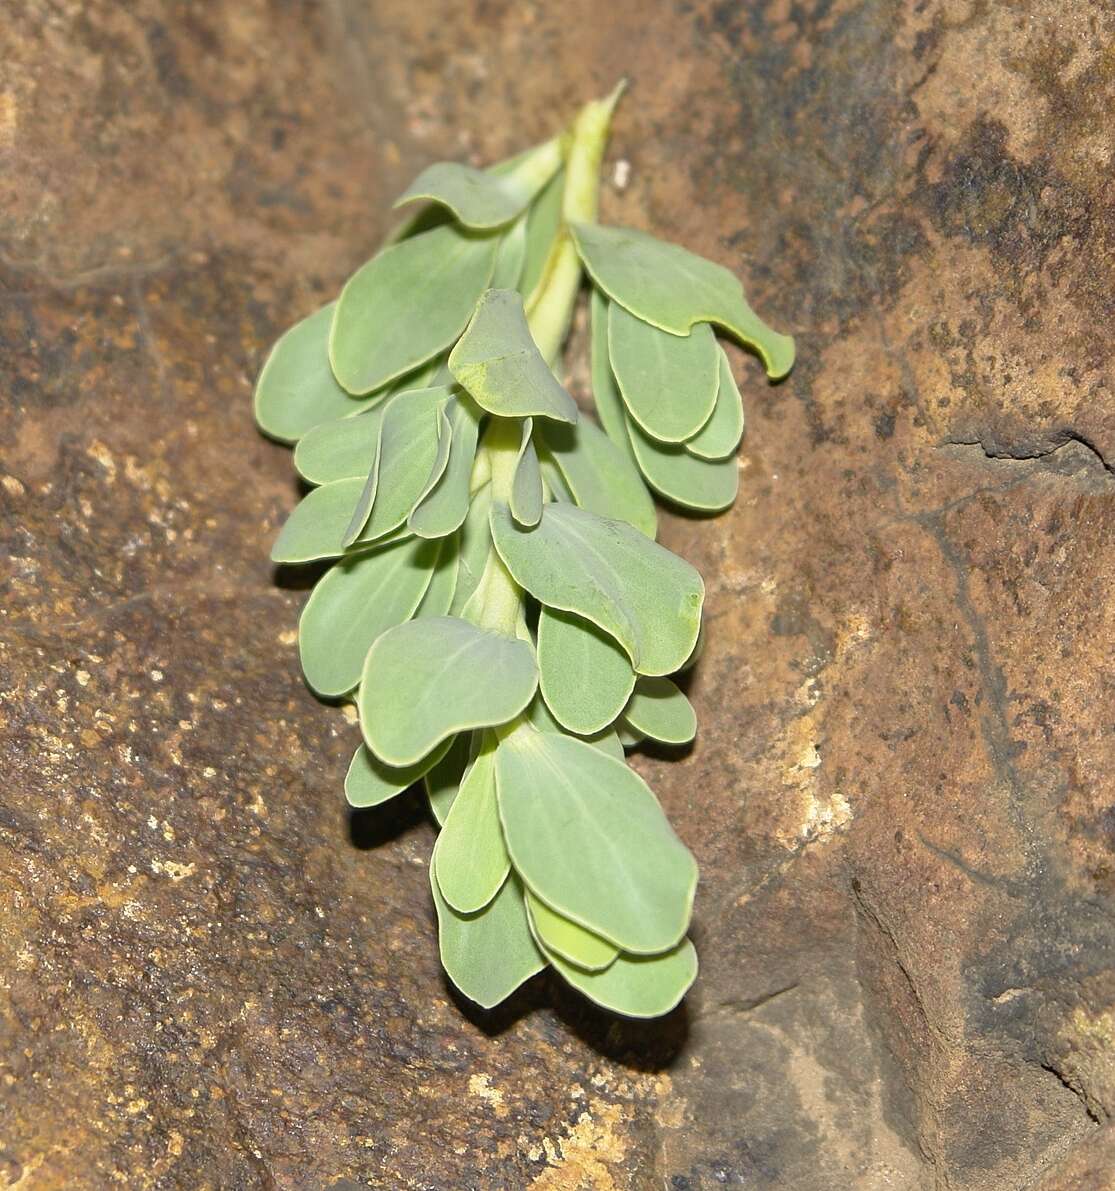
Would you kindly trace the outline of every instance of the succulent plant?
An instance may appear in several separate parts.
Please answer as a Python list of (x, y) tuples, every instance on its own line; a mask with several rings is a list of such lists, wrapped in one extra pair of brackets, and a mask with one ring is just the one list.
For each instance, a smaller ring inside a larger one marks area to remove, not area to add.
[[(301, 615), (298, 644), (306, 680), (318, 695), (354, 701), (363, 733), (344, 786), (352, 807), (375, 807), (422, 780), (439, 830), (430, 870), (444, 968), (467, 998), (490, 1008), (547, 965), (598, 1005), (632, 1017), (660, 1016), (676, 1005), (696, 976), (697, 960), (688, 933), (698, 866), (623, 751), (646, 738), (682, 745), (695, 736), (694, 710), (671, 676), (694, 660), (705, 588), (695, 568), (657, 543), (653, 494), (705, 514), (730, 506), (739, 486), (736, 451), (745, 425), (740, 394), (718, 332), (757, 352), (773, 378), (793, 364), (793, 340), (768, 328), (748, 306), (740, 282), (725, 268), (644, 233), (597, 223), (599, 168), (617, 92), (582, 109), (567, 132), (487, 171), (446, 162), (424, 169), (396, 205), (422, 204), (345, 284), (338, 298), (282, 335), (264, 365), (254, 398), (258, 424), (268, 436), (295, 445), (294, 465), (311, 488), (282, 528), (271, 557), (283, 565), (335, 560), (317, 583)], [(590, 282), (592, 393), (597, 421), (575, 404), (555, 373), (585, 275)]]

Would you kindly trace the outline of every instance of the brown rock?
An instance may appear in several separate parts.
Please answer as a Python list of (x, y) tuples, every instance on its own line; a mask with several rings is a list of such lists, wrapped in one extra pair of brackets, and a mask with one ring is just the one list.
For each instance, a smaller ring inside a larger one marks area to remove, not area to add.
[[(0, 1182), (27, 1187), (420, 1187), (926, 1189), (1094, 1188), (1115, 1182), (1105, 1122), (1115, 1108), (1115, 997), (1112, 684), (1115, 409), (1111, 391), (1113, 15), (1102, 1), (683, 4), (337, 3), (59, 4), (25, 0), (0, 21), (0, 540), (0, 726), (6, 777), (0, 812)], [(605, 186), (604, 217), (652, 229), (738, 269), (758, 310), (799, 336), (799, 367), (776, 388), (737, 357), (749, 408), (741, 501), (718, 521), (668, 520), (665, 535), (709, 580), (709, 644), (692, 686), (703, 734), (684, 760), (639, 760), (704, 869), (697, 916), (704, 975), (685, 1009), (650, 1027), (608, 1021), (544, 980), (489, 1018), (456, 1003), (439, 976), (424, 874), (432, 836), (416, 800), (347, 823), (339, 789), (356, 730), (300, 683), (293, 636), (303, 580), (270, 574), (266, 549), (296, 495), (288, 454), (255, 435), (248, 398), (263, 353), (279, 331), (331, 295), (384, 231), (390, 199), (423, 163), (448, 156), (487, 161), (550, 133), (558, 117), (629, 75), (608, 163), (629, 162), (630, 184)]]

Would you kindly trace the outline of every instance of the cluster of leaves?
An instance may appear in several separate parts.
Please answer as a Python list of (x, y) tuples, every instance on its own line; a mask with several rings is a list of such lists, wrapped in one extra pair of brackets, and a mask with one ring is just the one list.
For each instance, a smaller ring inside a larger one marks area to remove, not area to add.
[[(428, 168), (399, 200), (428, 202), (345, 286), (339, 298), (284, 334), (265, 363), (256, 392), (257, 423), (272, 437), (295, 444), (294, 465), (311, 489), (284, 524), (271, 557), (284, 565), (336, 559), (315, 587), (300, 618), (299, 645), (305, 677), (317, 694), (356, 702), (363, 735), (345, 782), (350, 804), (374, 807), (422, 779), (440, 832), (430, 865), (443, 965), (458, 988), (481, 1006), (493, 1006), (548, 963), (591, 1000), (619, 1013), (652, 1017), (673, 1008), (696, 976), (696, 955), (686, 936), (697, 878), (696, 864), (623, 752), (645, 738), (683, 745), (696, 731), (692, 707), (671, 677), (696, 655), (704, 587), (694, 568), (655, 542), (656, 515), (648, 488), (695, 511), (722, 510), (736, 495), (743, 416), (740, 396), (714, 326), (755, 349), (775, 377), (792, 365), (793, 341), (770, 330), (750, 311), (737, 278), (718, 265), (636, 231), (602, 227), (594, 222), (596, 174), (610, 107), (597, 104), (571, 133), (485, 172), (449, 162)], [(584, 266), (591, 280), (592, 380), (599, 426), (577, 406), (553, 374)]]

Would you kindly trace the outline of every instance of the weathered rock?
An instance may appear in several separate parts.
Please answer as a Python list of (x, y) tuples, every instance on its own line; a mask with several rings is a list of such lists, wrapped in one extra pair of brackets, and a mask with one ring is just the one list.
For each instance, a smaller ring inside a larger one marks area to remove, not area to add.
[[(1115, 18), (1107, 4), (773, 0), (766, 4), (333, 3), (57, 4), (25, 0), (0, 24), (0, 541), (0, 689), (5, 777), (0, 827), (0, 1179), (27, 1187), (386, 1187), (1014, 1189), (1106, 1187), (1114, 1169), (1103, 1123), (1115, 1108), (1115, 997), (1112, 684), (1115, 413), (1109, 374), (1115, 208), (1111, 177)], [(433, 835), (416, 800), (346, 822), (339, 788), (356, 729), (302, 686), (293, 642), (303, 580), (269, 572), (267, 545), (296, 496), (288, 455), (255, 435), (248, 397), (262, 354), (279, 330), (327, 298), (378, 241), (391, 197), (429, 159), (492, 159), (549, 133), (559, 115), (627, 75), (610, 160), (630, 163), (630, 184), (605, 187), (605, 218), (650, 228), (739, 269), (757, 309), (800, 338), (796, 373), (774, 388), (738, 358), (749, 409), (741, 501), (723, 519), (667, 522), (663, 535), (709, 578), (709, 644), (692, 686), (703, 734), (689, 757), (638, 761), (703, 866), (697, 923), (704, 975), (683, 1010), (650, 1027), (608, 1021), (544, 980), (489, 1018), (456, 1003), (438, 972), (424, 868)]]

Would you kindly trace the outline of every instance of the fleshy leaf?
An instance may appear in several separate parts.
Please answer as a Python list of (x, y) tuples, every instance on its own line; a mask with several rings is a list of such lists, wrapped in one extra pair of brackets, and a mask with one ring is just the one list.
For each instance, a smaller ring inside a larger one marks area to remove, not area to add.
[(675, 335), (686, 335), (695, 322), (709, 321), (720, 325), (759, 353), (772, 379), (787, 375), (794, 362), (793, 338), (773, 331), (748, 306), (740, 281), (729, 270), (676, 245), (669, 244), (637, 230), (579, 223), (572, 225), (573, 236), (586, 267), (594, 282), (618, 303), (638, 317)]
[(528, 918), (537, 942), (545, 950), (586, 971), (600, 971), (614, 961), (619, 953), (617, 948), (593, 933), (561, 916), (527, 890), (526, 899)]
[(526, 249), (522, 272), (518, 286), (525, 300), (529, 299), (542, 277), (552, 245), (560, 227), (565, 176), (564, 170), (559, 170), (536, 198), (527, 215), (526, 226)]
[(537, 524), (541, 516), (543, 492), (538, 458), (532, 439), (533, 419), (528, 418), (523, 421), (522, 438), (511, 491), (509, 504), (515, 520), (523, 526), (531, 527)]
[(609, 307), (609, 348), (613, 372), (629, 415), (645, 432), (659, 441), (677, 443), (696, 435), (714, 410), (719, 381), (719, 354), (715, 337), (708, 323), (697, 323), (687, 336), (672, 335), (638, 318), (615, 302)]
[(440, 477), (435, 467), (439, 462), (443, 472), (449, 455), (440, 451), (441, 408), (449, 398), (451, 391), (447, 386), (401, 392), (391, 399), (384, 411), (378, 453), (378, 481), (370, 511), (359, 533), (360, 540), (376, 540), (405, 523), (421, 496), (435, 485)]
[[(567, 731), (556, 719), (540, 694), (532, 702), (526, 713), (529, 720), (538, 730), (561, 734)], [(583, 737), (585, 741), (606, 755), (623, 762), (625, 755), (616, 730), (622, 725), (618, 723), (616, 729), (611, 728)]]
[(480, 583), (492, 545), (489, 520), (490, 504), (490, 486), (486, 485), (473, 494), (461, 532), (457, 582), (450, 610), (451, 615), (458, 615)]
[(558, 913), (625, 950), (638, 954), (657, 953), (677, 945), (688, 925), (697, 878), (696, 862), (671, 828), (654, 795), (639, 776), (626, 766), (574, 737), (542, 732), (526, 723), (501, 741), (496, 753), (497, 790), (505, 840), (514, 868), (533, 893)]
[(430, 577), (430, 582), (415, 613), (415, 617), (440, 617), (448, 615), (457, 582), (460, 542), (457, 534), (440, 540), (441, 547), (437, 554), (437, 561)]
[(458, 529), (464, 521), (469, 509), (469, 483), (475, 457), (481, 412), (467, 395), (457, 390), (444, 411), (450, 427), (449, 455), (441, 476), (434, 486), (421, 498), (408, 520), (410, 527), (421, 537), (441, 537)]
[(376, 455), (384, 407), (377, 405), (364, 413), (319, 425), (308, 432), (296, 445), (293, 458), (295, 467), (301, 476), (311, 484), (319, 485), (347, 478), (366, 478)]
[(549, 708), (565, 728), (585, 737), (601, 731), (614, 721), (626, 705), (635, 685), (635, 675), (627, 655), (614, 639), (594, 624), (570, 613), (542, 607), (537, 628), (537, 648), (541, 692)]
[(551, 962), (564, 979), (595, 1003), (610, 1011), (636, 1018), (651, 1018), (666, 1014), (676, 1006), (694, 982), (698, 968), (696, 952), (690, 940), (684, 939), (679, 945), (664, 954), (651, 956), (621, 955), (603, 971), (590, 972), (569, 963), (555, 952), (550, 954)]
[(548, 421), (540, 427), (544, 449), (558, 469), (573, 500), (583, 508), (600, 515), (627, 522), (653, 540), (656, 534), (657, 518), (653, 502), (634, 463), (630, 447), (625, 454), (588, 417), (582, 417), (574, 427)]
[(465, 331), (449, 355), (449, 368), (455, 378), (482, 408), (502, 417), (544, 417), (569, 422), (577, 421), (577, 406), (552, 373), (538, 348), (528, 326), (521, 296), (516, 291), (490, 289), (483, 294)]
[(364, 487), (364, 481), (357, 477), (325, 484), (312, 490), (295, 507), (284, 524), (272, 548), (271, 561), (278, 563), (300, 563), (339, 556), (343, 553), (342, 538), (354, 507)]
[(290, 443), (296, 441), (317, 425), (345, 417), (360, 408), (337, 382), (329, 365), (328, 339), (335, 303), (324, 307), (287, 330), (273, 346), (259, 375), (254, 396), (254, 411), (257, 424), (264, 433), (277, 440)]
[(472, 728), (499, 725), (512, 719), (527, 706), (537, 687), (537, 669), (532, 646), (518, 639), (478, 628), (456, 617), (439, 617), (409, 621), (383, 632), (367, 652), (357, 703), (366, 742), (381, 759), (393, 766), (411, 765), (452, 734)]
[(527, 232), (526, 217), (520, 217), (501, 236), (495, 267), (490, 283), (492, 288), (501, 289), (514, 289), (518, 287), (523, 267), (526, 248)]
[(565, 503), (545, 504), (539, 526), (527, 531), (516, 526), (505, 504), (494, 503), (491, 512), (492, 533), (497, 549), (515, 580), (545, 606), (579, 614), (615, 637), (627, 652), (638, 674), (671, 674), (688, 658), (698, 633), (705, 587), (695, 568), (622, 521), (610, 520)]
[(337, 697), (350, 691), (359, 683), (366, 653), (380, 633), (409, 619), (418, 607), (430, 583), (441, 544), (409, 539), (339, 561), (318, 581), (303, 610), (299, 624), (299, 647), (302, 666), (308, 683), (320, 696)]
[(592, 288), (590, 301), (591, 319), (591, 375), (594, 400), (599, 421), (610, 440), (627, 456), (633, 466), (635, 461), (626, 427), (627, 413), (612, 368), (608, 338), (609, 302), (599, 289)]
[(344, 286), (336, 307), (329, 342), (329, 356), (336, 379), (351, 393), (368, 393), (417, 367), (450, 346), (466, 325), (478, 300), (492, 276), (499, 237), (469, 233), (453, 225), (444, 225), (403, 240), (382, 251), (356, 272)]
[(484, 1008), (492, 1008), (547, 965), (547, 961), (535, 943), (528, 924), (521, 883), (511, 874), (493, 900), (476, 915), (460, 915), (443, 898), (434, 875), (437, 850), (436, 844), (431, 865), (431, 885), (438, 918), (440, 955), (443, 967), (454, 985), (468, 998)]
[(617, 738), (620, 742), (623, 749), (628, 750), (636, 748), (646, 739), (644, 735), (627, 726), (621, 719), (615, 728)]
[(372, 754), (362, 743), (354, 755), (345, 779), (344, 787), (346, 799), (350, 806), (361, 809), (379, 805), (404, 791), (421, 779), (444, 757), (449, 747), (449, 742), (444, 742), (430, 754), (414, 765), (401, 768), (387, 766)]
[(503, 839), (496, 796), (493, 743), (476, 757), (460, 785), (458, 793), (446, 818), (438, 844), (435, 875), (442, 895), (453, 909), (462, 914), (475, 913), (488, 904), (501, 888), (510, 870), (510, 863)]
[(725, 459), (736, 451), (744, 431), (744, 414), (742, 400), (732, 372), (730, 363), (723, 349), (719, 347), (719, 382), (716, 403), (712, 414), (696, 435), (685, 443), (686, 450), (702, 459), (716, 461)]
[(528, 204), (530, 196), (516, 189), (498, 176), (457, 162), (439, 162), (425, 168), (394, 204), (396, 209), (408, 203), (421, 200), (437, 202), (450, 210), (460, 224), (476, 229), (491, 229), (504, 225), (517, 217)]
[(425, 775), (424, 784), (430, 809), (438, 826), (443, 826), (459, 788), (460, 783), (471, 760), (473, 733), (465, 732), (456, 736), (442, 758)]
[(739, 465), (734, 455), (716, 462), (699, 458), (687, 449), (687, 444), (673, 445), (657, 442), (646, 435), (632, 420), (628, 425), (632, 445), (639, 467), (648, 484), (662, 496), (684, 507), (703, 512), (715, 512), (728, 508), (737, 497), (739, 483)]
[(623, 719), (626, 724), (644, 737), (668, 744), (685, 744), (694, 739), (697, 726), (695, 713), (688, 699), (671, 679), (664, 677), (640, 677), (631, 700), (623, 710)]

